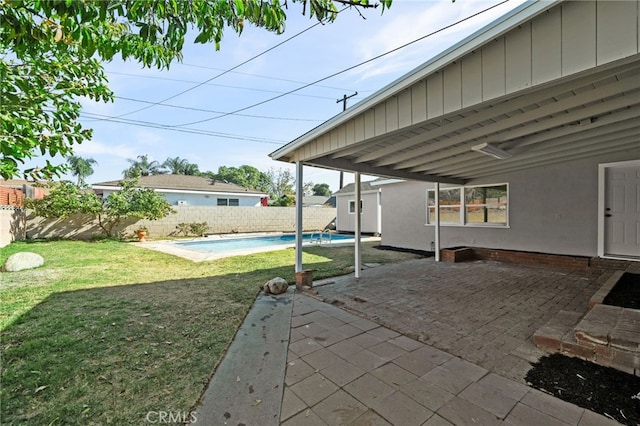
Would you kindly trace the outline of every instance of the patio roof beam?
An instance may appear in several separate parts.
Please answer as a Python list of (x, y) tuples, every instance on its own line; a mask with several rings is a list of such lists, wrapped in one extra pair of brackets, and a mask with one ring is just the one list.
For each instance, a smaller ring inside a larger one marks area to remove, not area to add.
[[(505, 139), (513, 139), (534, 134), (552, 128), (556, 128), (573, 124), (585, 119), (612, 111), (631, 106), (640, 102), (640, 96), (635, 96), (631, 95), (614, 98), (614, 100), (597, 103), (586, 108), (577, 109), (572, 112), (563, 114), (544, 120), (507, 132)], [(436, 153), (426, 155), (422, 155), (416, 158), (395, 164), (394, 167), (399, 168), (412, 168), (412, 171), (424, 170), (423, 166), (431, 162), (468, 152), (472, 146), (480, 142), (493, 140), (490, 134), (484, 138), (466, 142), (459, 146)]]
[[(600, 150), (578, 155), (573, 155), (568, 158), (571, 160), (578, 160), (593, 157), (599, 155), (606, 155), (614, 152), (632, 150), (637, 149), (637, 138), (636, 141), (629, 142), (624, 146), (619, 147), (616, 151), (613, 151), (609, 148), (604, 148)], [(528, 165), (505, 170), (505, 172), (514, 171), (518, 171), (533, 168), (535, 167), (551, 165), (566, 162), (568, 157), (562, 157), (557, 159), (527, 164)], [(494, 175), (493, 171), (481, 173), (473, 176), (473, 178), (480, 178)]]
[(422, 173), (414, 173), (382, 167), (377, 167), (367, 164), (354, 164), (346, 159), (333, 159), (326, 157), (321, 157), (308, 162), (305, 164), (314, 165), (318, 165), (324, 167), (338, 168), (346, 171), (359, 172), (364, 174), (385, 177), (397, 178), (411, 180), (457, 184), (464, 184), (464, 180), (453, 177), (444, 177), (437, 175)]
[[(531, 148), (527, 149), (528, 147), (540, 145), (545, 145), (552, 141), (555, 146), (578, 142), (585, 143), (590, 140), (596, 139), (602, 142), (602, 137), (613, 138), (619, 138), (625, 136), (631, 136), (640, 134), (639, 123), (635, 120), (628, 120), (622, 125), (614, 128), (609, 126), (596, 129), (587, 133), (571, 134), (566, 137), (555, 138), (554, 136), (557, 132), (549, 131), (550, 135), (544, 139), (540, 138), (535, 145), (526, 143), (509, 151), (513, 154), (513, 158), (506, 161), (502, 160), (503, 164), (511, 164), (512, 162), (535, 156), (529, 154)], [(478, 157), (476, 153), (470, 151), (466, 154), (457, 156), (438, 161), (432, 162), (414, 170), (416, 172), (426, 172), (437, 174), (452, 169), (461, 170), (478, 166), (477, 161)]]
[(509, 172), (523, 170), (529, 168), (548, 165), (580, 158), (586, 158), (604, 154), (608, 154), (638, 147), (638, 139), (636, 135), (618, 140), (613, 143), (608, 142), (604, 145), (595, 143), (589, 148), (579, 149), (575, 147), (570, 147), (565, 149), (560, 153), (552, 154), (542, 157), (538, 155), (534, 157), (537, 161), (525, 160), (516, 164), (507, 164), (503, 167), (484, 168), (480, 170), (470, 171), (457, 170), (454, 172), (456, 176), (463, 176), (469, 179)]
[[(513, 127), (519, 127), (526, 123), (530, 123), (553, 114), (560, 113), (589, 103), (600, 99), (633, 90), (638, 88), (637, 76), (604, 85), (588, 91), (580, 93), (545, 106), (541, 108), (536, 108), (527, 112), (521, 113), (505, 119), (497, 121), (489, 125), (480, 127), (438, 142), (426, 145), (410, 151), (389, 156), (376, 163), (377, 167), (392, 164), (398, 164), (420, 156), (432, 153), (438, 150), (462, 143), (471, 141), (489, 134), (507, 130)], [(618, 104), (617, 108), (627, 105), (637, 103), (639, 99), (623, 101), (619, 99), (626, 99), (622, 96), (611, 103)], [(406, 168), (411, 166), (404, 165), (399, 167)], [(579, 110), (574, 115), (580, 116)], [(593, 109), (598, 109), (596, 104)], [(530, 126), (524, 126), (525, 130)], [(560, 116), (557, 121), (561, 121)], [(429, 135), (424, 135), (429, 139)]]
[[(593, 74), (588, 75), (561, 86), (556, 85), (527, 94), (523, 94), (513, 99), (507, 99), (511, 95), (506, 95), (493, 101), (493, 105), (474, 114), (474, 109), (478, 109), (479, 105), (463, 110), (456, 111), (450, 114), (441, 116), (433, 119), (435, 123), (446, 120), (447, 116), (467, 115), (463, 118), (430, 131), (425, 132), (403, 141), (361, 156), (353, 162), (365, 162), (375, 160), (413, 146), (447, 134), (459, 128), (464, 128), (483, 121), (495, 118), (512, 111), (536, 104), (557, 95), (560, 90), (566, 93), (591, 84), (595, 80), (602, 80), (617, 75), (623, 69), (628, 69), (630, 65), (626, 64), (625, 66), (609, 69)], [(360, 150), (353, 150), (342, 155), (338, 152), (338, 156), (348, 156), (356, 153)]]

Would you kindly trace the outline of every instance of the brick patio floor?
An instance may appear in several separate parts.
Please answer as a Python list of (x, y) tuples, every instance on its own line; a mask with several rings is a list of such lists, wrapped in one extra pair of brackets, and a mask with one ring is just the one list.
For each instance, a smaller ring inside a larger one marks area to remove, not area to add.
[(524, 425), (599, 425), (618, 424), (606, 418), (525, 386), (523, 378), (531, 362), (541, 355), (530, 343), (533, 333), (560, 310), (586, 311), (589, 299), (598, 289), (600, 278), (558, 271), (488, 262), (472, 262), (456, 264), (435, 263), (432, 258), (366, 269), (358, 281), (352, 276), (333, 279), (317, 287), (319, 297), (358, 313), (358, 315), (306, 295), (295, 294), (283, 398), (280, 417), (281, 425), (456, 425), (501, 424)]
[(532, 337), (534, 332), (562, 310), (584, 315), (588, 309), (588, 302), (602, 284), (604, 277), (544, 268), (480, 261), (457, 263), (437, 263), (431, 258), (365, 269), (358, 281), (351, 275), (324, 281), (330, 283), (315, 288), (326, 301), (335, 303), (403, 334), (474, 363), (496, 373), (522, 382), (530, 363), (543, 354), (534, 347)]

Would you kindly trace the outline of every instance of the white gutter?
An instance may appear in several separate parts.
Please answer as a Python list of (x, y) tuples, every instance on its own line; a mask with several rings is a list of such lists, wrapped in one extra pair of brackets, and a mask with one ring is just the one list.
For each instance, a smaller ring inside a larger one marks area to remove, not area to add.
[(519, 25), (558, 4), (564, 0), (533, 0), (522, 4), (434, 57), (428, 61), (341, 113), (277, 150), (269, 154), (272, 159), (277, 160), (296, 150), (302, 146), (341, 124), (371, 108), (414, 84), (494, 39), (498, 38)]

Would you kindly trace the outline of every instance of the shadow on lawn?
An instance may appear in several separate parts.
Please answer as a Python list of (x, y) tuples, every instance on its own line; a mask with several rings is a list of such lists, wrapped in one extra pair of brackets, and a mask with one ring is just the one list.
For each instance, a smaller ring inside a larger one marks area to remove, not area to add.
[(250, 272), (209, 277), (77, 290), (52, 294), (4, 330), (1, 346), (3, 357), (1, 400), (3, 424), (143, 424), (149, 412), (188, 412), (196, 402), (264, 282), (277, 275), (293, 282), (293, 269), (289, 266)]

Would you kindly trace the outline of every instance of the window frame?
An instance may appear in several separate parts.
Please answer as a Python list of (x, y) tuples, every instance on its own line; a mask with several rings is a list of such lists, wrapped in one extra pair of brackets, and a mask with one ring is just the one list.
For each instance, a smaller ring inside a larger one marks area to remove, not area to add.
[[(353, 200), (348, 200), (348, 214), (355, 214), (355, 199), (351, 199)], [(361, 199), (360, 202), (360, 212), (362, 215), (364, 211), (363, 206), (363, 199)]]
[[(217, 202), (216, 206), (239, 206), (239, 198), (217, 198), (216, 202)], [(222, 201), (225, 204), (221, 204)]]
[[(458, 222), (440, 222), (440, 226), (468, 227), (491, 228), (509, 228), (510, 210), (510, 185), (506, 182), (501, 183), (454, 186), (440, 188), (440, 192), (449, 190), (460, 189), (460, 204), (450, 205), (453, 207), (459, 206), (460, 210), (460, 217)], [(472, 222), (468, 221), (467, 210), (469, 206), (478, 207), (485, 207), (489, 205), (494, 205), (497, 203), (487, 203), (481, 204), (467, 203), (467, 190), (475, 188), (483, 188), (502, 187), (503, 185), (506, 189), (506, 200), (498, 202), (498, 205), (504, 205), (505, 215), (505, 222)], [(430, 195), (435, 193), (435, 188), (430, 188), (426, 190), (426, 221), (425, 226), (435, 226), (435, 220), (431, 220), (431, 212), (435, 210), (435, 206), (429, 204), (430, 199)], [(441, 210), (444, 205), (440, 205)]]

